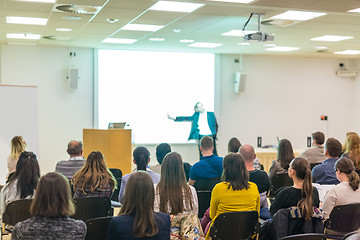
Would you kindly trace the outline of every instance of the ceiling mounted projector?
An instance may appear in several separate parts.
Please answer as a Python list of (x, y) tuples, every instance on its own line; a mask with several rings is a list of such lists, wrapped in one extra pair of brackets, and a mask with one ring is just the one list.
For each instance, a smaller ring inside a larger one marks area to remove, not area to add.
[(246, 27), (253, 15), (257, 15), (258, 17), (258, 30), (257, 32), (244, 35), (244, 40), (247, 41), (254, 41), (263, 42), (270, 41), (274, 41), (275, 35), (273, 34), (269, 34), (265, 32), (262, 32), (260, 28), (261, 24), (261, 16), (265, 14), (259, 13), (251, 13), (250, 17), (249, 18), (245, 24), (243, 28), (243, 30), (244, 32)]

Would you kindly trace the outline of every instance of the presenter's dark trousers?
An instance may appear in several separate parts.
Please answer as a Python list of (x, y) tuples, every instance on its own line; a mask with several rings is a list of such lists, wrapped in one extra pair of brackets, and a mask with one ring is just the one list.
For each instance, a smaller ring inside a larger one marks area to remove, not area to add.
[(216, 135), (199, 135), (198, 146), (200, 158), (203, 157), (201, 152), (200, 149), (200, 141), (202, 137), (207, 136), (212, 137), (213, 141), (213, 147), (214, 145), (213, 154), (215, 155), (219, 155), (217, 154), (216, 143)]

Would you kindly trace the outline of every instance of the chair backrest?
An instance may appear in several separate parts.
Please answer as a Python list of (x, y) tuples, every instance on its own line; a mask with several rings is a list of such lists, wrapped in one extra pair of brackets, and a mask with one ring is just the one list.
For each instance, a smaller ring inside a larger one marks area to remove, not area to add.
[(218, 178), (200, 179), (195, 182), (194, 186), (197, 192), (198, 202), (198, 209), (199, 207), (198, 216), (200, 218), (202, 218), (207, 209), (210, 207), (211, 192), (214, 186), (221, 181), (219, 177)]
[(324, 234), (312, 233), (309, 233), (305, 234), (300, 234), (284, 237), (279, 240), (325, 240), (327, 239), (325, 235)]
[(360, 229), (359, 231), (355, 231), (347, 234), (341, 239), (343, 240), (356, 240), (360, 239)]
[(96, 218), (90, 219), (85, 222), (87, 226), (87, 231), (86, 235), (85, 240), (106, 240), (107, 238), (108, 229), (108, 225), (112, 217), (99, 217), (101, 218)]
[(357, 204), (350, 204), (338, 206), (335, 206), (330, 214), (330, 216), (328, 220), (326, 220), (325, 225), (325, 229), (330, 230), (341, 233), (347, 233), (355, 231), (359, 229), (360, 227), (360, 203), (355, 203)]
[(118, 201), (118, 197), (120, 189), (122, 177), (122, 171), (119, 169), (113, 168), (108, 169), (111, 171), (117, 183), (116, 188), (113, 193), (111, 199), (113, 201)]
[(13, 226), (17, 223), (25, 220), (31, 218), (30, 210), (30, 206), (32, 202), (32, 199), (20, 199), (22, 200), (18, 200), (10, 202), (6, 207), (6, 209), (4, 213), (3, 214), (3, 223), (5, 223)]
[(259, 229), (260, 224), (258, 222), (258, 211), (244, 211), (242, 212), (229, 212), (221, 214), (216, 218), (210, 230), (210, 235), (212, 239), (225, 240), (234, 240), (247, 239), (257, 233)]
[(71, 217), (78, 220), (81, 220), (85, 222), (85, 221), (89, 219), (101, 217), (105, 217), (109, 216), (109, 214), (111, 206), (111, 202), (109, 198), (107, 197), (87, 197), (83, 198), (80, 198), (74, 199), (75, 207), (75, 214)]
[(293, 185), (293, 181), (288, 175), (288, 173), (280, 173), (282, 174), (277, 174), (271, 179), (270, 180), (270, 191), (269, 195), (270, 197), (274, 197), (278, 189), (279, 189), (286, 186), (291, 186)]

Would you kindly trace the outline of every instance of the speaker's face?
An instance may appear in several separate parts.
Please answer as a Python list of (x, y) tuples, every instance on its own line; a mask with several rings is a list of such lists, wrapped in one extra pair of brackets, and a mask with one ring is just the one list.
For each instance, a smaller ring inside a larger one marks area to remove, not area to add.
[(202, 104), (203, 103), (197, 103), (195, 108), (195, 112), (204, 112), (205, 110)]

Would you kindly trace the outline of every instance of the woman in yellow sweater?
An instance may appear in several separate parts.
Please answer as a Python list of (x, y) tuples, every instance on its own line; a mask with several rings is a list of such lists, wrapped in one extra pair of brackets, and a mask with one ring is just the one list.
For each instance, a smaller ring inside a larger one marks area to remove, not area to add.
[[(219, 215), (226, 212), (243, 211), (257, 211), (259, 214), (260, 208), (260, 198), (257, 186), (253, 183), (248, 181), (249, 177), (248, 171), (246, 170), (245, 163), (239, 153), (233, 153), (226, 156), (223, 161), (223, 182), (219, 183), (213, 188), (210, 205), (210, 217), (212, 220), (211, 225)], [(209, 239), (209, 230), (207, 233), (207, 239)]]

